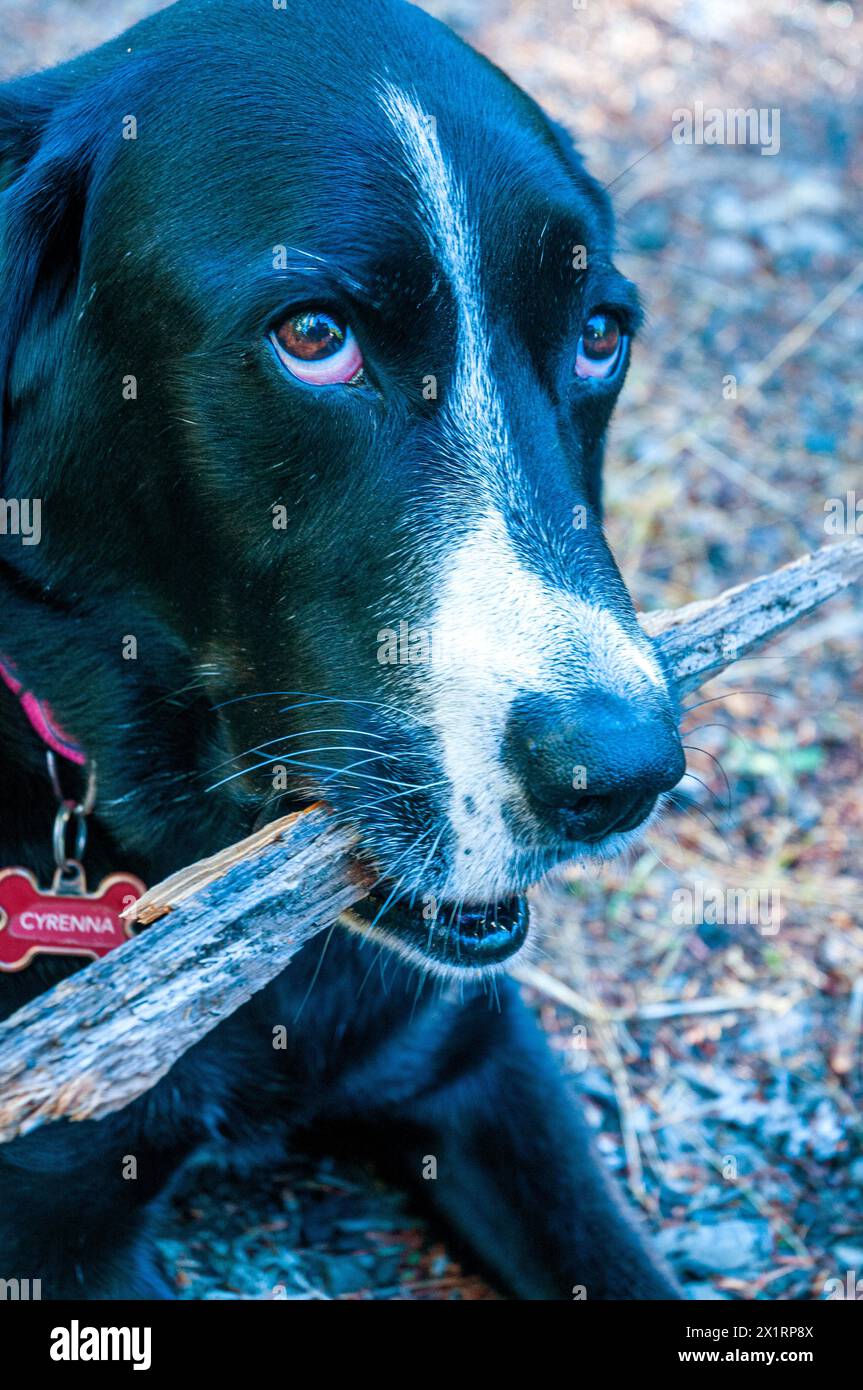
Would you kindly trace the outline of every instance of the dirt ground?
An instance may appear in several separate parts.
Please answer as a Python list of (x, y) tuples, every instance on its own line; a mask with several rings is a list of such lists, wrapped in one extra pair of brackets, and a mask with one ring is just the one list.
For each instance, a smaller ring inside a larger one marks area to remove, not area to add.
[[(863, 827), (863, 673), (859, 654), (863, 617), (859, 596), (834, 603), (757, 660), (747, 661), (691, 699), (685, 723), (690, 772), (638, 854), (597, 874), (574, 869), (566, 885), (539, 905), (549, 927), (526, 989), (574, 1085), (585, 1089), (602, 1150), (695, 1298), (823, 1299), (834, 1281), (863, 1276), (860, 1020), (863, 1013), (863, 948), (858, 883)], [(861, 179), (863, 175), (863, 24), (848, 4), (733, 0), (583, 0), (440, 0), (426, 5), (506, 70), (575, 134), (593, 172), (612, 189), (620, 221), (621, 266), (640, 286), (649, 312), (607, 451), (609, 533), (623, 571), (643, 608), (667, 607), (708, 596), (825, 542), (825, 504), (857, 489), (863, 523)], [(493, 1291), (455, 1264), (405, 1200), (360, 1166), (298, 1160), (251, 1180), (196, 1167), (164, 1225), (161, 1250), (183, 1296), (215, 1298), (434, 1299), (493, 1298)], [(158, 5), (94, 0), (0, 0), (0, 76), (56, 61), (109, 35)], [(782, 147), (773, 157), (752, 146), (675, 144), (670, 137), (673, 111), (701, 100), (705, 107), (779, 109)], [(741, 915), (727, 889), (761, 894), (767, 913)], [(726, 911), (699, 911), (719, 894)]]

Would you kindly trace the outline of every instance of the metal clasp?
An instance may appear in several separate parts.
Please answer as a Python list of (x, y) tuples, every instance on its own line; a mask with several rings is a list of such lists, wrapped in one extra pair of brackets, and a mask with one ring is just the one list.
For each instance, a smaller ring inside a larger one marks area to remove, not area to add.
[[(95, 763), (88, 763), (86, 788), (82, 799), (78, 801), (68, 798), (63, 791), (55, 754), (49, 750), (46, 756), (51, 783), (58, 801), (58, 808), (54, 821), (52, 836), (53, 855), (56, 868), (52, 884), (52, 891), (73, 894), (86, 894), (86, 878), (82, 862), (87, 846), (87, 817), (93, 810), (96, 802), (97, 784)], [(69, 839), (71, 830), (74, 839)]]

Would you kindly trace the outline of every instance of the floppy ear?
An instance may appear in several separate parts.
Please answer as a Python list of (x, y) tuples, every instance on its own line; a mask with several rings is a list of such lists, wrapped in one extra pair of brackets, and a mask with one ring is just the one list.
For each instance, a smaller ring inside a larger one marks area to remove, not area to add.
[(64, 103), (50, 83), (35, 79), (0, 89), (0, 371), (0, 469), (6, 455), (12, 404), (12, 368), (16, 366), (16, 390), (26, 385), (44, 365), (45, 352), (30, 346), (31, 362), (16, 363), (16, 355), (25, 335), (37, 338), (67, 307), (77, 282), (82, 229), (93, 142), (86, 137), (81, 111), (63, 110)]
[(0, 189), (4, 186), (35, 152), (46, 124), (56, 103), (55, 88), (33, 77), (14, 80), (0, 88)]

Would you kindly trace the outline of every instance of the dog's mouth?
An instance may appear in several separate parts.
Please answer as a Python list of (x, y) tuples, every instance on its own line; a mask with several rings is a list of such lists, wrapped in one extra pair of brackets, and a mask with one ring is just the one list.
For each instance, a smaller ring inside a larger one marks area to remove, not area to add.
[(529, 913), (526, 899), (517, 895), (498, 902), (476, 906), (445, 904), (438, 906), (434, 902), (406, 899), (389, 900), (391, 896), (385, 886), (378, 888), (348, 914), (348, 925), (360, 932), (382, 941), (403, 955), (420, 963), (465, 969), (480, 970), (500, 965), (519, 950), (527, 937)]

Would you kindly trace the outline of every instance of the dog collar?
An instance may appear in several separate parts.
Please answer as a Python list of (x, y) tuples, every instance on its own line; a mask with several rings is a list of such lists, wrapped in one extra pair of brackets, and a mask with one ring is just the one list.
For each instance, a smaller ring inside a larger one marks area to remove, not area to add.
[[(94, 892), (89, 892), (82, 860), (87, 842), (87, 817), (93, 810), (96, 792), (95, 765), (88, 765), (86, 792), (79, 803), (65, 797), (55, 761), (55, 754), (78, 766), (87, 766), (85, 751), (56, 722), (47, 703), (25, 689), (13, 664), (0, 659), (0, 678), (19, 701), (30, 724), (49, 750), (46, 756), (58, 805), (51, 839), (56, 871), (50, 889), (42, 888), (32, 872), (19, 866), (0, 867), (0, 974), (21, 971), (40, 955), (82, 957), (96, 960), (125, 943), (134, 933), (122, 913), (145, 892), (145, 885), (134, 875), (116, 872), (104, 880)], [(67, 844), (71, 829), (72, 845)]]
[(54, 718), (47, 703), (37, 698), (32, 692), (25, 690), (12, 664), (0, 658), (0, 677), (12, 693), (17, 697), (26, 716), (35, 732), (52, 751), (73, 763), (82, 766), (87, 762), (85, 752), (73, 739), (68, 736)]

